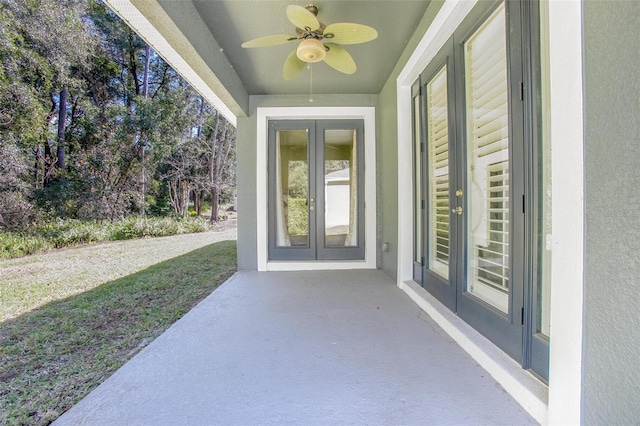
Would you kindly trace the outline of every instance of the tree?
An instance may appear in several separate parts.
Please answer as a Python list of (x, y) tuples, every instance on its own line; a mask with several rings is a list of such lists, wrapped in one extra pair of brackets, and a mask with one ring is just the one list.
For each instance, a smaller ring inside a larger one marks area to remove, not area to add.
[[(65, 217), (110, 219), (135, 213), (147, 214), (146, 205), (172, 198), (180, 214), (184, 214), (186, 206), (193, 199), (199, 214), (206, 199), (218, 205), (234, 180), (233, 145), (235, 130), (138, 36), (99, 0), (1, 0), (0, 5), (0, 153), (3, 159), (0, 182), (0, 213), (6, 222), (16, 227), (39, 215)], [(213, 220), (219, 219), (215, 208)]]
[(40, 86), (43, 105), (51, 101), (51, 107), (46, 124), (50, 126), (57, 120), (56, 144), (55, 155), (48, 137), (45, 141), (45, 156), (50, 162), (54, 162), (58, 169), (63, 170), (65, 166), (65, 133), (67, 125), (67, 99), (70, 91), (78, 91), (82, 89), (82, 81), (79, 77), (79, 72), (87, 67), (97, 45), (91, 35), (89, 26), (85, 20), (85, 2), (77, 0), (29, 0), (23, 1), (7, 0), (8, 7), (12, 8), (18, 18), (21, 47), (30, 50), (43, 65), (47, 78), (46, 83)]
[(191, 193), (196, 185), (197, 176), (201, 173), (202, 167), (201, 157), (199, 153), (198, 145), (189, 141), (177, 146), (173, 154), (167, 159), (167, 170), (164, 176), (167, 183), (171, 205), (175, 214), (182, 217), (187, 217), (189, 201)]
[(215, 110), (207, 122), (210, 130), (208, 137), (210, 149), (207, 157), (208, 169), (208, 188), (210, 195), (212, 212), (211, 213), (211, 223), (219, 221), (219, 213), (220, 197), (221, 193), (224, 188), (224, 182), (223, 177), (228, 176), (232, 170), (230, 159), (235, 142), (235, 129)]
[(193, 198), (196, 214), (200, 215), (202, 211), (202, 205), (208, 199), (211, 203), (211, 223), (220, 221), (219, 209), (222, 195), (227, 191), (231, 195), (235, 186), (235, 129), (214, 108), (205, 104), (203, 98), (198, 98), (199, 118), (191, 130), (191, 137), (185, 139), (183, 143), (176, 147), (175, 151), (165, 165), (163, 177), (167, 183), (174, 212), (179, 215), (187, 215), (186, 204)]
[[(10, 144), (18, 150), (12, 152), (14, 161), (19, 161), (20, 166), (6, 165), (5, 172), (13, 174), (5, 179), (12, 181), (14, 188), (21, 188), (20, 203), (12, 202), (13, 209), (21, 205), (21, 214), (5, 214), (13, 227), (26, 222), (34, 215), (33, 202), (43, 193), (43, 188), (53, 186), (50, 200), (59, 192), (59, 185), (66, 186), (67, 127), (77, 116), (74, 109), (83, 92), (83, 82), (81, 74), (87, 67), (97, 47), (86, 20), (85, 1), (59, 0), (28, 1), (4, 0), (0, 6), (2, 29), (0, 36), (0, 56), (2, 60), (1, 104), (5, 107), (0, 108), (10, 119), (0, 125), (0, 135), (5, 143)], [(31, 155), (32, 173), (25, 173), (22, 165)]]

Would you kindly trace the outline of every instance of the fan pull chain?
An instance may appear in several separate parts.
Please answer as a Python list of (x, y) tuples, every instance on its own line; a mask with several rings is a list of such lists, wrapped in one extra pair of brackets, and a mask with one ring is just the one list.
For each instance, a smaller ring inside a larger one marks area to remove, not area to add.
[(310, 78), (309, 93), (310, 91), (309, 98), (309, 103), (314, 102), (313, 97), (312, 86), (313, 78), (312, 63), (308, 63), (308, 68), (310, 71)]

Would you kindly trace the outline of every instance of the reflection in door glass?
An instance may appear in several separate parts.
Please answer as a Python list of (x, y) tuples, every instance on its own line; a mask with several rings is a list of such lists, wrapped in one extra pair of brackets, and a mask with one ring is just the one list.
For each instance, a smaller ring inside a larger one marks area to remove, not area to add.
[(325, 225), (324, 237), (325, 247), (350, 247), (357, 246), (358, 237), (357, 232), (357, 206), (358, 202), (357, 179), (356, 130), (325, 130), (324, 147), (324, 169)]
[(508, 313), (509, 286), (509, 129), (505, 10), (503, 3), (494, 13), (472, 36), (465, 44), (465, 78), (468, 152), (467, 156), (468, 230), (468, 266), (469, 270), (466, 290), (481, 299), (504, 312)]
[(309, 246), (309, 211), (308, 207), (309, 199), (308, 195), (309, 179), (307, 130), (278, 130), (276, 134), (276, 201), (275, 205), (276, 229), (276, 245), (281, 247), (292, 246)]

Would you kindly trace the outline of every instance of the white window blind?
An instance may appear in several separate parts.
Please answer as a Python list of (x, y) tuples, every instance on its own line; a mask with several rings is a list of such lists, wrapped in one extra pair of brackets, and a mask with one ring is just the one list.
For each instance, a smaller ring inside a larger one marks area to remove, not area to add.
[(468, 256), (470, 264), (467, 286), (468, 291), (504, 312), (508, 312), (509, 268), (509, 124), (505, 9), (503, 3), (465, 44), (465, 81), (467, 117), (468, 165), (467, 171), (469, 194), (468, 206), (469, 234)]
[(448, 280), (449, 264), (450, 230), (449, 225), (449, 148), (448, 121), (447, 78), (446, 65), (436, 74), (426, 86), (427, 91), (426, 96), (427, 108), (429, 183), (429, 223), (428, 230), (429, 252), (429, 268)]

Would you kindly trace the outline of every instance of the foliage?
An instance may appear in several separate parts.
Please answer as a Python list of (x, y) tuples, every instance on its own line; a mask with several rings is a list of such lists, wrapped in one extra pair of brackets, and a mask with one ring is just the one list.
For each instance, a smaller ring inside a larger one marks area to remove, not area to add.
[(288, 172), (288, 192), (290, 197), (301, 198), (307, 198), (308, 190), (308, 166), (306, 161), (289, 161)]
[(308, 235), (308, 216), (307, 199), (289, 198), (288, 201), (288, 229), (290, 235)]
[(30, 235), (20, 232), (6, 232), (4, 233), (0, 233), (0, 259), (14, 258), (36, 253), (48, 249), (53, 248), (53, 244), (47, 239), (41, 236), (34, 235)]
[(24, 231), (0, 233), (0, 259), (14, 258), (36, 253), (47, 249), (68, 247), (83, 244), (139, 238), (168, 236), (172, 235), (207, 231), (213, 229), (206, 219), (199, 217), (186, 219), (169, 217), (159, 218), (133, 216), (115, 221), (83, 221), (75, 219), (58, 219), (33, 225)]
[(35, 214), (31, 203), (29, 187), (26, 181), (29, 167), (26, 159), (22, 152), (17, 148), (6, 145), (0, 145), (0, 158), (4, 159), (0, 163), (0, 217), (2, 221), (8, 224), (13, 224), (25, 221), (29, 221), (33, 219)]
[[(97, 386), (228, 278), (236, 269), (236, 249), (234, 241), (222, 241), (191, 251), (186, 254), (155, 265), (156, 260), (151, 258), (135, 273), (89, 288), (78, 294), (59, 298), (48, 294), (49, 288), (45, 288), (42, 297), (53, 301), (37, 309), (0, 323), (0, 424), (13, 425), (48, 425)], [(51, 273), (44, 260), (38, 267), (44, 269), (44, 273)], [(145, 255), (129, 248), (131, 257)], [(99, 274), (98, 269), (88, 273)], [(68, 282), (69, 288), (77, 283)]]
[[(0, 216), (9, 230), (22, 229), (30, 223), (41, 218), (73, 218), (87, 220), (114, 220), (134, 214), (167, 215), (172, 200), (169, 188), (182, 180), (174, 176), (187, 176), (186, 203), (195, 202), (200, 215), (202, 203), (220, 195), (233, 196), (235, 182), (233, 146), (236, 131), (151, 48), (99, 0), (3, 0), (0, 4), (0, 154), (3, 159), (0, 180)], [(198, 165), (176, 163), (174, 159), (184, 153)]]

